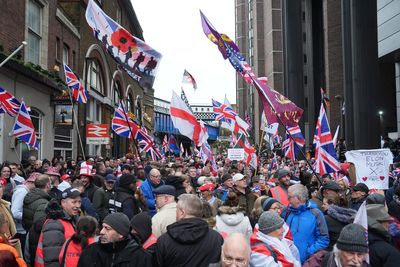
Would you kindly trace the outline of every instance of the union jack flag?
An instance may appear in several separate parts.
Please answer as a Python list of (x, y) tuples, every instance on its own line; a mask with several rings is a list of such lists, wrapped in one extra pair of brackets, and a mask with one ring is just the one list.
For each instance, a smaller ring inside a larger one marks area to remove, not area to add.
[(284, 151), (284, 155), (288, 158), (294, 161), (298, 153), (300, 152), (299, 147), (303, 147), (305, 144), (305, 140), (301, 132), (301, 130), (299, 126), (294, 126), (296, 127), (288, 127), (287, 130), (291, 135), (292, 137), (291, 139), (289, 135), (286, 136), (286, 140), (282, 143), (282, 150)]
[(340, 166), (332, 140), (331, 132), (323, 103), (321, 103), (320, 113), (317, 122), (314, 137), (315, 150), (316, 166), (316, 171), (321, 175), (328, 174), (336, 172), (340, 170)]
[(229, 105), (225, 104), (223, 104), (213, 99), (212, 100), (213, 110), (215, 114), (215, 120), (220, 121), (226, 122), (231, 124), (231, 123), (235, 121), (235, 116), (236, 118), (237, 114)]
[(63, 63), (66, 82), (68, 86), (72, 92), (72, 99), (80, 103), (86, 103), (87, 101), (88, 93), (85, 89), (77, 76), (72, 70), (71, 68), (64, 63)]
[(35, 129), (30, 116), (25, 105), (24, 101), (23, 100), (20, 106), (18, 115), (17, 115), (13, 130), (13, 135), (24, 142), (29, 146), (37, 150), (39, 149), (39, 143), (37, 139)]
[(163, 140), (162, 147), (162, 155), (165, 155), (166, 151), (168, 151), (168, 137), (169, 136), (165, 135)]
[(10, 116), (14, 116), (13, 117), (17, 115), (20, 107), (20, 102), (12, 95), (4, 89), (0, 87), (0, 113), (2, 113), (7, 112)]
[(208, 160), (211, 162), (213, 170), (216, 170), (217, 168), (217, 166), (215, 160), (214, 155), (210, 146), (207, 141), (205, 144), (204, 142), (200, 148), (200, 153), (199, 151), (200, 156), (202, 159), (204, 163)]
[(143, 127), (137, 132), (136, 139), (138, 141), (138, 145), (141, 150), (142, 151), (146, 151), (144, 152), (150, 153), (152, 160), (155, 161), (161, 159), (161, 155), (160, 154), (155, 147), (154, 144), (153, 138), (148, 134), (146, 129)]
[(116, 110), (115, 108), (114, 116), (112, 120), (112, 128), (115, 133), (123, 137), (127, 138), (131, 138), (135, 137), (136, 138), (139, 127), (126, 113), (123, 108), (121, 102), (119, 106)]

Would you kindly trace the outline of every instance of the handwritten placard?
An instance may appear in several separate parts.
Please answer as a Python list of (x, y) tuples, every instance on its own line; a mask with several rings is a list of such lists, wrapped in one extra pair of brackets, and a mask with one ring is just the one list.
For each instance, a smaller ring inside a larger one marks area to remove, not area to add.
[(393, 155), (389, 149), (375, 149), (371, 150), (354, 150), (346, 152), (345, 154), (347, 161), (352, 163), (355, 165), (356, 173), (357, 183), (363, 183), (367, 185), (369, 189), (388, 189), (389, 181), (388, 177), (390, 164), (392, 163), (393, 159)]

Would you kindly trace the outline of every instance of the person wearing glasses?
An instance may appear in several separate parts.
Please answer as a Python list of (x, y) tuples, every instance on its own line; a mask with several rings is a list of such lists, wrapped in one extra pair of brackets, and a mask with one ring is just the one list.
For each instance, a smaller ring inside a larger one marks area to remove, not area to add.
[(251, 237), (250, 242), (252, 251), (250, 261), (250, 266), (254, 267), (269, 266), (273, 267), (284, 266), (300, 267), (301, 265), (299, 252), (293, 241), (284, 237), (284, 229), (283, 227), (285, 223), (278, 213), (272, 210), (270, 210), (262, 213), (258, 222), (256, 229)]
[(248, 267), (250, 260), (250, 255), (251, 251), (248, 238), (244, 235), (240, 233), (233, 233), (226, 238), (222, 247), (221, 260), (221, 267), (231, 267), (235, 266), (242, 267)]

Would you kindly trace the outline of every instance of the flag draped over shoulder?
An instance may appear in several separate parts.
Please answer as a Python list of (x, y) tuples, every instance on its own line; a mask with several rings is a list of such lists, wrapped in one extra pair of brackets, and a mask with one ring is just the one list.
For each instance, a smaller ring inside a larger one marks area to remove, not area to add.
[(81, 103), (85, 103), (87, 102), (88, 92), (87, 92), (77, 76), (72, 70), (69, 66), (64, 63), (63, 62), (64, 71), (66, 82), (72, 93), (71, 93), (73, 100), (78, 102)]
[(194, 90), (198, 89), (197, 88), (197, 84), (193, 76), (185, 69), (184, 71), (182, 83), (184, 84), (188, 84), (192, 85)]
[(108, 52), (114, 59), (117, 63), (121, 65), (125, 70), (133, 79), (137, 80), (142, 87), (151, 88), (161, 59), (162, 55), (138, 38), (135, 37), (106, 14), (104, 12), (93, 0), (89, 0), (85, 16), (89, 25), (93, 30), (94, 35), (103, 45)]
[(293, 126), (298, 125), (300, 119), (303, 112), (301, 108), (297, 107), (294, 103), (276, 91), (271, 88), (263, 81), (258, 80), (252, 71), (251, 68), (245, 60), (244, 56), (240, 54), (240, 51), (236, 44), (225, 34), (220, 34), (211, 24), (201, 11), (200, 11), (203, 30), (205, 34), (213, 43), (217, 45), (224, 59), (228, 59), (237, 72), (242, 76), (244, 80), (256, 88), (260, 98), (269, 123), (280, 122), (277, 116), (280, 118), (284, 126)]
[(299, 147), (303, 147), (305, 144), (305, 140), (301, 132), (301, 130), (299, 126), (294, 126), (296, 127), (288, 127), (287, 130), (291, 135), (292, 137), (291, 139), (287, 134), (286, 139), (282, 144), (282, 149), (284, 152), (285, 156), (293, 161), (295, 161), (295, 160), (297, 156), (300, 151)]
[(181, 134), (186, 136), (192, 140), (196, 146), (201, 146), (208, 139), (208, 135), (207, 130), (202, 122), (197, 121), (196, 117), (192, 113), (183, 100), (173, 91), (170, 107), (170, 113), (171, 117), (174, 127), (178, 129)]
[(28, 146), (37, 150), (39, 149), (39, 143), (37, 139), (36, 132), (30, 116), (25, 105), (24, 101), (22, 101), (19, 110), (13, 129), (13, 135), (17, 138), (26, 143)]
[(5, 112), (14, 117), (15, 116), (17, 115), (21, 104), (20, 103), (15, 97), (4, 89), (0, 87), (0, 114)]
[(128, 138), (136, 138), (137, 133), (140, 128), (128, 115), (124, 110), (122, 105), (121, 102), (117, 109), (115, 109), (114, 116), (112, 120), (112, 128), (115, 133), (123, 137)]
[(320, 113), (318, 118), (314, 135), (315, 154), (316, 164), (316, 172), (322, 175), (336, 172), (340, 170), (340, 166), (339, 162), (337, 158), (336, 151), (333, 145), (331, 133), (330, 129), (329, 124), (323, 103), (321, 103)]

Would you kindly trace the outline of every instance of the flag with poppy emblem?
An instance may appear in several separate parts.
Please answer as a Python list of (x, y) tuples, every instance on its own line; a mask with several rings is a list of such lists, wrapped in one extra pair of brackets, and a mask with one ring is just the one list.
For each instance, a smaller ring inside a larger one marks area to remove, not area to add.
[(135, 37), (124, 28), (111, 18), (96, 4), (94, 0), (89, 0), (86, 11), (85, 17), (90, 27), (92, 28), (94, 36), (100, 41), (107, 51), (116, 62), (121, 65), (126, 72), (134, 79), (138, 81), (141, 86), (147, 88), (152, 88), (154, 80), (162, 55), (139, 38)]

